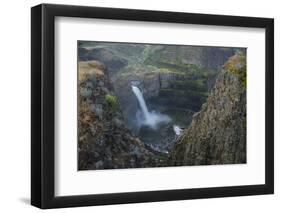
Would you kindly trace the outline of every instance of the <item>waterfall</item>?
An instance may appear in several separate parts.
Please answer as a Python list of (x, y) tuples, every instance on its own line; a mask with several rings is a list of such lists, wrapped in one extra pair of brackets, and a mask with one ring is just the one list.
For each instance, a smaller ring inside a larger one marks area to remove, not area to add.
[(166, 115), (159, 113), (152, 111), (154, 112), (149, 112), (145, 101), (143, 97), (143, 95), (139, 88), (133, 85), (132, 86), (132, 90), (136, 97), (139, 103), (141, 110), (142, 113), (144, 117), (145, 118), (139, 121), (140, 125), (145, 125), (149, 126), (154, 129), (158, 128), (157, 127), (157, 124), (162, 123), (167, 123), (171, 121), (170, 117)]
[(132, 86), (132, 90), (137, 98), (141, 108), (143, 114), (146, 121), (150, 120), (149, 119), (149, 112), (146, 104), (142, 94), (139, 88), (135, 86)]

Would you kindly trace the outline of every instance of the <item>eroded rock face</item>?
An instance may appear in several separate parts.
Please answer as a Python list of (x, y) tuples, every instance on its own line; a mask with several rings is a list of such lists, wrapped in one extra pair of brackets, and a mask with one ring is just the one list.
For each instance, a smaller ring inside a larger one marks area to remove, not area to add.
[(122, 114), (120, 110), (118, 101), (113, 91), (108, 77), (105, 72), (103, 64), (97, 61), (84, 61), (79, 63), (78, 107), (78, 131), (79, 170), (98, 169), (130, 168), (150, 166), (154, 166), (155, 162), (152, 157), (152, 153), (144, 147), (144, 144), (137, 138), (133, 134), (128, 128), (126, 128)]
[(171, 161), (171, 165), (200, 165), (229, 164), (246, 163), (246, 56), (240, 53), (233, 56), (228, 60), (224, 66), (224, 68), (218, 76), (215, 85), (210, 94), (206, 103), (202, 105), (202, 110), (194, 115), (193, 120), (189, 128), (186, 129), (183, 134), (178, 140), (172, 150), (170, 157)]
[(79, 59), (83, 61), (97, 60), (98, 61), (102, 62), (106, 67), (108, 71), (115, 71), (127, 65), (127, 60), (118, 56), (114, 55), (114, 53), (107, 49), (103, 48), (97, 48), (89, 50), (84, 48), (80, 48), (78, 49), (79, 53)]

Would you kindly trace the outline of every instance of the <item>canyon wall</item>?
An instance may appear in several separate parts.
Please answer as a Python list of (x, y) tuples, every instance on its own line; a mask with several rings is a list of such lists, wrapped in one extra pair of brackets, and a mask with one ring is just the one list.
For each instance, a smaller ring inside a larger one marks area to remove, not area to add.
[(223, 67), (217, 78), (214, 86), (205, 104), (203, 104), (201, 111), (200, 111), (194, 115), (191, 125), (186, 129), (181, 137), (177, 141), (170, 154), (171, 165), (204, 165), (225, 164), (246, 163), (246, 56), (242, 53), (238, 53), (230, 58)]
[(78, 81), (78, 151), (79, 161), (78, 170), (99, 169), (128, 168), (155, 166), (157, 161), (154, 156), (139, 139), (135, 137), (131, 131), (125, 125), (123, 116), (119, 106), (118, 99), (115, 94), (112, 86), (106, 73), (104, 65), (97, 61), (80, 61), (78, 67), (79, 70)]

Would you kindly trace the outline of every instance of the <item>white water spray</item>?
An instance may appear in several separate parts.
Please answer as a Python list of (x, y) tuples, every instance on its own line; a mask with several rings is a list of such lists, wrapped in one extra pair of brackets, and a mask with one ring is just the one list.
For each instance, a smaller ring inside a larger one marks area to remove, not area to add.
[(174, 131), (177, 136), (181, 135), (181, 134), (183, 130), (184, 129), (182, 129), (178, 126), (177, 125), (173, 125), (173, 129)]
[(147, 106), (143, 97), (143, 95), (138, 87), (132, 85), (132, 90), (135, 95), (137, 98), (141, 108), (142, 113), (144, 117), (144, 120), (140, 121), (141, 125), (147, 125), (155, 129), (159, 123), (167, 123), (171, 121), (170, 117), (169, 116), (154, 112), (149, 112)]

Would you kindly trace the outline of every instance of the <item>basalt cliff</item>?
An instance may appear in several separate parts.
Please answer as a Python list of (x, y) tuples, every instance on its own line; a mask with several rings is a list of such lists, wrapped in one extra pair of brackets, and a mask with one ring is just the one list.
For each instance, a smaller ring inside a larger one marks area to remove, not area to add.
[(153, 166), (162, 163), (145, 146), (138, 138), (133, 135), (132, 131), (125, 126), (122, 113), (116, 96), (111, 85), (105, 69), (104, 65), (97, 61), (91, 60), (93, 61), (79, 61), (78, 92), (78, 149), (79, 161), (78, 170), (100, 169), (129, 168)]
[(202, 109), (197, 113), (193, 115), (193, 119), (191, 124), (178, 139), (171, 152), (170, 157), (170, 161), (171, 165), (203, 165), (226, 164), (246, 163), (246, 57), (244, 53), (239, 53), (229, 58), (229, 59), (224, 65), (222, 70), (218, 75), (214, 86), (206, 102), (202, 105)]

